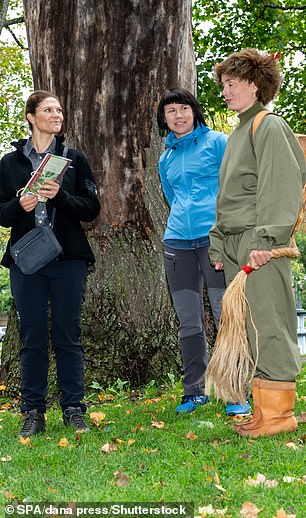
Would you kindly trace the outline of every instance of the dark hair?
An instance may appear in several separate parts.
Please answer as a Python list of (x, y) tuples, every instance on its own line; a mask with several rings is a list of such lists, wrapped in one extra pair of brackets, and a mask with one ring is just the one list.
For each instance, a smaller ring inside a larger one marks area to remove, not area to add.
[(32, 131), (33, 127), (31, 122), (27, 119), (27, 114), (29, 113), (34, 115), (36, 112), (36, 110), (40, 103), (45, 99), (50, 97), (55, 98), (60, 104), (60, 101), (58, 97), (52, 93), (48, 91), (42, 90), (35, 90), (28, 98), (25, 107), (25, 117), (28, 121), (29, 126), (31, 131)]
[(255, 84), (258, 90), (256, 94), (259, 101), (266, 105), (274, 98), (278, 91), (281, 83), (281, 75), (278, 63), (273, 55), (260, 54), (255, 48), (248, 48), (232, 54), (222, 62), (216, 65), (214, 69), (216, 81), (219, 85), (222, 80), (222, 76), (227, 76), (230, 78), (247, 81)]
[(205, 126), (207, 125), (198, 103), (195, 98), (188, 90), (181, 88), (173, 88), (166, 91), (159, 103), (157, 111), (157, 121), (158, 125), (161, 130), (169, 130), (168, 126), (165, 120), (164, 109), (165, 106), (172, 103), (179, 104), (189, 105), (192, 109), (194, 116), (194, 129), (198, 123)]

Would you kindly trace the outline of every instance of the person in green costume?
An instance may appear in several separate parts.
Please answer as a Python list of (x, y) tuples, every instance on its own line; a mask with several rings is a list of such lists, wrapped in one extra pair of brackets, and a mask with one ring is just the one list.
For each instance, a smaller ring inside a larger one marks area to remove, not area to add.
[(253, 320), (258, 331), (258, 358), (254, 330), (248, 317), (247, 327), (250, 355), (254, 362), (257, 358), (256, 369), (252, 384), (254, 415), (249, 423), (233, 426), (240, 435), (253, 437), (276, 434), (283, 431), (293, 431), (298, 427), (294, 416), (295, 380), (299, 372), (300, 357), (297, 342), (296, 310), (291, 284), (291, 266), (289, 258), (271, 259), (270, 249), (289, 246), (290, 238), (302, 206), (302, 191), (306, 178), (304, 154), (293, 132), (283, 119), (273, 114), (265, 116), (252, 139), (252, 125), (255, 117), (277, 95), (281, 82), (281, 75), (276, 55), (265, 55), (254, 49), (245, 49), (231, 55), (215, 67), (216, 82), (223, 86), (223, 95), (230, 110), (238, 112), (239, 124), (229, 138), (220, 171), (220, 191), (217, 199), (216, 222), (210, 233), (210, 259), (216, 270), (224, 269), (227, 286), (246, 262), (255, 270), (249, 275), (246, 286), (246, 295)]

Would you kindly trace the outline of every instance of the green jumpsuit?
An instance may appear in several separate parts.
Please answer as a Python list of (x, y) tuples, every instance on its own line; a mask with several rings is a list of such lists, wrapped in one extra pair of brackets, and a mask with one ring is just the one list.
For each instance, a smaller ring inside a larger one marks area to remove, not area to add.
[[(248, 261), (250, 250), (267, 250), (288, 246), (290, 237), (302, 206), (302, 189), (306, 180), (305, 161), (303, 152), (293, 132), (282, 118), (273, 115), (265, 116), (256, 132), (253, 143), (252, 132), (252, 125), (255, 115), (264, 109), (262, 103), (258, 103), (239, 115), (240, 123), (229, 138), (220, 171), (220, 189), (217, 201), (216, 222), (210, 233), (211, 244), (209, 253), (211, 261), (223, 262), (227, 285)], [(263, 379), (277, 381), (294, 381), (299, 371), (299, 351), (297, 343), (297, 317), (292, 287), (290, 258), (271, 259), (272, 260), (248, 276), (246, 286), (246, 294), (254, 323), (258, 332), (259, 352), (255, 376)], [(251, 357), (256, 360), (256, 348), (255, 333), (248, 314), (247, 328)]]

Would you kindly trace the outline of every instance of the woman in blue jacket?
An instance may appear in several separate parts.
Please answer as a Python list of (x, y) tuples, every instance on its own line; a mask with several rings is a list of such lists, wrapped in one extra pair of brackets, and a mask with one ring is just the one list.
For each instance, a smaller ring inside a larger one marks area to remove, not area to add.
[[(227, 140), (226, 135), (208, 128), (195, 97), (183, 88), (175, 88), (166, 91), (158, 106), (157, 121), (160, 129), (170, 131), (166, 141), (167, 149), (160, 158), (159, 171), (163, 190), (170, 207), (170, 212), (164, 238), (165, 269), (174, 307), (180, 323), (179, 334), (184, 374), (183, 380), (184, 394), (181, 404), (176, 408), (176, 413), (191, 412), (201, 405), (206, 404), (209, 400), (205, 394), (205, 380), (204, 375), (207, 365), (207, 351), (204, 327), (203, 296), (203, 283), (207, 285), (208, 294), (216, 326), (218, 326), (221, 308), (221, 301), (225, 287), (223, 272), (215, 270), (210, 263), (208, 255), (209, 241), (208, 235), (215, 219), (215, 207), (219, 184), (218, 175)], [(228, 405), (227, 414), (246, 413), (250, 409), (237, 405)]]

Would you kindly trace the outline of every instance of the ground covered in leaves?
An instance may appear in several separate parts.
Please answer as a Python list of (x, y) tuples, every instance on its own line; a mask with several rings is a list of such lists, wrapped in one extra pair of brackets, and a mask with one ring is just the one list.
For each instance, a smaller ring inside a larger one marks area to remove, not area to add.
[(103, 392), (97, 384), (93, 384), (93, 392), (87, 396), (88, 417), (92, 430), (84, 435), (63, 426), (59, 407), (54, 405), (47, 412), (47, 432), (29, 439), (17, 439), (16, 433), (20, 427), (20, 415), (18, 411), (18, 402), (5, 399), (5, 385), (0, 386), (2, 393), (0, 416), (0, 517), (4, 516), (4, 504), (18, 502), (78, 502), (82, 503), (127, 502), (192, 502), (195, 516), (213, 516), (261, 518), (304, 518), (306, 514), (305, 420), (306, 394), (306, 363), (298, 380), (298, 393), (296, 405), (299, 427), (297, 432), (256, 439), (241, 438), (231, 429), (232, 421), (226, 417), (223, 403), (214, 401), (191, 414), (176, 417), (175, 408), (182, 395), (181, 385), (169, 377), (170, 382), (158, 388), (153, 382), (141, 392), (129, 391), (125, 382), (118, 381), (115, 386)]

